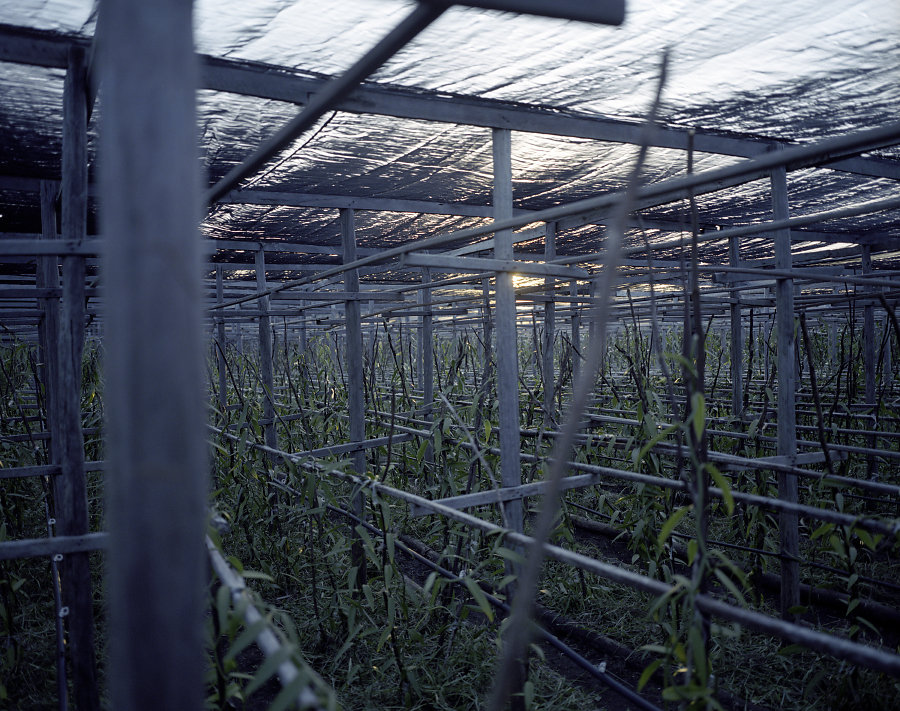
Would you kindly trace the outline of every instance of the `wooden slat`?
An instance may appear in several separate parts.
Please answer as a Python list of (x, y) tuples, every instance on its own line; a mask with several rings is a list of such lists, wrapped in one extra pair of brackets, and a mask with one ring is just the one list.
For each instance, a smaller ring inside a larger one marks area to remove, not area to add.
[(58, 554), (69, 555), (77, 553), (86, 553), (99, 550), (106, 550), (109, 540), (106, 532), (79, 535), (0, 542), (0, 560), (8, 560), (46, 556), (50, 556)]

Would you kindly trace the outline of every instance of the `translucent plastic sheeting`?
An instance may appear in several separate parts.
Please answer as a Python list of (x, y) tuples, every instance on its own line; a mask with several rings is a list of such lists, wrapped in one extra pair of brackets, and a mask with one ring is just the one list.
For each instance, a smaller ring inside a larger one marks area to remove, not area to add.
[[(650, 101), (663, 49), (671, 48), (670, 76), (661, 117), (663, 123), (805, 141), (894, 121), (900, 93), (900, 4), (895, 0), (671, 0), (628, 0), (626, 24), (616, 28), (460, 8), (451, 9), (372, 77), (379, 82), (640, 119)], [(491, 201), (491, 146), (489, 129), (337, 112), (326, 114), (318, 124), (243, 186), (251, 189), (485, 204)], [(325, 74), (340, 73), (403, 18), (414, 4), (397, 0), (260, 0), (201, 0), (194, 5), (197, 51), (223, 57), (259, 61)], [(635, 146), (517, 133), (513, 137), (514, 195), (518, 208), (539, 209), (622, 188), (633, 162)], [(0, 63), (0, 173), (41, 178), (58, 175), (61, 122), (62, 71)], [(217, 179), (298, 112), (296, 105), (202, 91), (197, 102), (202, 156), (211, 180)], [(335, 210), (225, 205), (216, 208), (204, 226), (210, 236), (272, 237), (300, 242), (329, 243), (337, 239)], [(800, 214), (891, 194), (894, 184), (823, 171), (791, 175), (791, 211)], [(93, 3), (88, 0), (0, 0), (0, 22), (88, 35), (94, 31)], [(697, 197), (701, 223), (724, 224), (770, 219), (768, 181), (759, 181), (717, 195)], [(361, 235), (371, 244), (387, 245), (479, 222), (470, 218), (363, 213)], [(687, 156), (679, 150), (652, 149), (642, 179), (651, 182), (684, 174)], [(895, 214), (842, 221), (839, 227), (850, 232), (899, 230)], [(560, 235), (560, 248), (589, 252), (601, 231), (590, 227)], [(33, 210), (1, 210), (0, 229), (35, 229)], [(646, 216), (676, 224), (689, 222), (684, 204), (649, 210)], [(696, 171), (729, 164), (734, 158), (697, 154)], [(897, 159), (897, 148), (877, 153)]]

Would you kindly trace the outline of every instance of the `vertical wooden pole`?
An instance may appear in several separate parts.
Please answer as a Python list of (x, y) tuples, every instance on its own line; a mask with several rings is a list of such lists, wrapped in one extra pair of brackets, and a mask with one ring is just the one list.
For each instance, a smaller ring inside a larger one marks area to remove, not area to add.
[[(544, 306), (544, 333), (542, 355), (543, 400), (542, 404), (544, 413), (543, 421), (545, 429), (552, 427), (556, 419), (555, 406), (555, 385), (554, 354), (555, 332), (555, 303), (552, 299), (554, 291), (554, 278), (547, 276), (545, 280), (545, 293), (548, 298)], [(549, 261), (556, 257), (556, 223), (546, 224), (545, 259)]]
[[(835, 373), (838, 367), (837, 359), (838, 347), (838, 330), (836, 322), (833, 315), (827, 319), (828, 339), (829, 373)], [(836, 283), (832, 288), (832, 292), (836, 297), (840, 292), (839, 287)]]
[[(730, 339), (731, 363), (732, 415), (736, 418), (742, 417), (743, 403), (743, 341), (741, 315), (740, 292), (736, 281), (731, 292), (733, 301), (730, 305)], [(729, 261), (732, 266), (738, 266), (740, 262), (740, 242), (738, 237), (730, 237), (729, 242)]]
[[(872, 406), (875, 402), (876, 384), (876, 346), (874, 312), (874, 305), (868, 301), (864, 307), (863, 330), (864, 352), (865, 390), (865, 400), (867, 405)], [(861, 245), (861, 252), (862, 272), (864, 276), (870, 276), (872, 272), (871, 249), (870, 245)], [(865, 287), (865, 291), (872, 291), (871, 287)]]
[[(365, 440), (365, 417), (363, 352), (360, 303), (358, 299), (350, 299), (345, 302), (346, 357), (345, 366), (348, 388), (348, 404), (351, 442), (359, 442)], [(355, 228), (355, 214), (353, 209), (340, 209), (343, 252), (343, 260), (345, 264), (357, 260)], [(357, 569), (357, 585), (361, 587), (366, 581), (365, 553), (360, 539), (354, 535), (351, 550), (352, 563)], [(351, 294), (356, 294), (360, 292), (358, 270), (352, 269), (345, 272), (345, 290)], [(361, 476), (365, 476), (366, 468), (366, 450), (360, 449), (353, 453), (352, 458), (354, 471)], [(358, 493), (353, 500), (354, 513), (361, 519), (364, 515), (364, 494)]]
[[(573, 384), (577, 381), (580, 373), (581, 361), (581, 349), (580, 328), (582, 307), (580, 303), (573, 302), (571, 308), (571, 343), (574, 350), (572, 361), (572, 380)], [(574, 298), (578, 298), (578, 284), (576, 280), (570, 281), (570, 296)]]
[[(43, 387), (44, 405), (50, 438), (46, 443), (47, 461), (54, 464), (60, 464), (60, 420), (58, 416), (59, 354), (59, 297), (40, 298), (41, 318), (39, 325), (40, 379)], [(42, 239), (53, 240), (57, 238), (55, 202), (59, 187), (58, 182), (40, 181), (40, 199), (42, 230)], [(58, 651), (56, 661), (58, 708), (62, 711), (68, 709), (68, 688), (66, 662), (64, 620), (57, 618), (56, 623), (57, 647)], [(38, 258), (35, 284), (39, 288), (56, 289), (60, 288), (58, 257), (54, 255)], [(55, 560), (50, 562), (58, 614), (63, 605), (60, 583), (60, 567)], [(52, 510), (56, 511), (56, 505), (52, 504)]]
[(491, 314), (491, 288), (490, 277), (485, 276), (482, 280), (482, 311), (483, 343), (483, 353), (485, 373), (489, 372), (489, 364), (493, 355), (492, 351), (493, 329), (493, 320)]
[(101, 0), (105, 29), (100, 68), (103, 91), (101, 197), (103, 234), (108, 236), (103, 266), (108, 327), (106, 345), (108, 436), (107, 514), (110, 533), (108, 576), (110, 708), (130, 711), (203, 708), (205, 663), (203, 617), (207, 565), (204, 542), (207, 496), (206, 396), (203, 335), (201, 237), (197, 228), (201, 210), (195, 106), (198, 75), (192, 37), (192, 4), (184, 0)]
[[(434, 395), (434, 371), (433, 336), (432, 289), (426, 286), (419, 290), (420, 303), (422, 308), (420, 345), (423, 398), (423, 411), (426, 415), (426, 419), (430, 420)], [(431, 270), (427, 267), (422, 267), (421, 272), (423, 286), (431, 283)]]
[[(496, 316), (497, 348), (496, 352), (499, 413), (499, 436), (501, 467), (501, 481), (503, 486), (519, 486), (521, 482), (518, 364), (517, 335), (517, 320), (513, 276), (510, 272), (498, 272), (496, 278)], [(494, 220), (502, 220), (512, 217), (511, 133), (508, 129), (493, 129)], [(496, 259), (513, 260), (512, 230), (501, 230), (494, 234), (494, 255)], [(521, 533), (523, 524), (521, 499), (506, 503), (507, 524), (514, 530)]]
[[(422, 311), (420, 335), (421, 371), (421, 384), (423, 391), (423, 415), (425, 420), (431, 422), (433, 418), (432, 414), (434, 395), (434, 357), (433, 346), (434, 340), (432, 306), (432, 289), (423, 286), (431, 283), (431, 270), (427, 267), (421, 267), (423, 287), (418, 293)], [(432, 466), (434, 462), (434, 447), (430, 444), (426, 449), (425, 458), (426, 465)]]
[[(260, 364), (260, 375), (263, 391), (264, 440), (267, 447), (277, 448), (277, 436), (275, 424), (275, 405), (274, 382), (273, 353), (273, 336), (269, 314), (270, 299), (267, 295), (258, 300), (260, 315), (258, 325)], [(261, 246), (255, 253), (256, 282), (258, 291), (262, 292), (267, 289), (265, 270), (265, 258), (264, 251)]]
[(892, 327), (888, 316), (886, 313), (884, 325), (886, 332), (884, 337), (883, 364), (882, 371), (887, 381), (886, 384), (887, 391), (889, 394), (893, 393), (893, 387), (894, 373), (892, 367), (892, 344), (894, 336)]
[[(216, 317), (216, 323), (218, 347), (216, 353), (218, 368), (218, 394), (219, 407), (224, 416), (227, 406), (226, 340), (224, 316), (218, 311)], [(216, 295), (217, 303), (221, 304), (224, 300), (223, 267), (219, 264), (216, 269)]]
[[(49, 445), (49, 461), (59, 463), (58, 449), (59, 439), (57, 411), (58, 369), (59, 297), (40, 299), (41, 315), (39, 334), (41, 354), (41, 379), (43, 384), (48, 423), (51, 434)], [(42, 239), (53, 240), (57, 239), (55, 201), (59, 186), (56, 182), (42, 181), (40, 187), (40, 195), (42, 230)], [(58, 289), (60, 285), (58, 261), (57, 256), (47, 256), (39, 258), (36, 276), (36, 284), (38, 288)]]
[[(876, 391), (878, 386), (877, 377), (877, 350), (874, 311), (874, 304), (867, 300), (863, 310), (863, 338), (865, 385), (865, 400), (867, 408), (871, 408), (873, 420), (877, 415)], [(871, 245), (861, 245), (861, 259), (863, 275), (870, 276), (872, 272)], [(870, 453), (867, 457), (867, 475), (869, 479), (874, 479), (877, 475), (877, 460)], [(874, 435), (869, 437), (869, 448), (876, 449), (877, 440)], [(865, 291), (870, 293), (876, 291), (870, 287), (865, 287)]]
[[(61, 474), (53, 480), (58, 535), (80, 535), (88, 532), (87, 488), (84, 467), (84, 446), (81, 415), (82, 358), (85, 323), (85, 262), (83, 257), (67, 256), (63, 260), (62, 296), (57, 349), (58, 365), (58, 392), (56, 402), (60, 426), (58, 431)], [(87, 141), (86, 62), (83, 49), (72, 47), (69, 53), (69, 63), (64, 88), (62, 179), (62, 237), (79, 244), (86, 237), (87, 201)], [(94, 649), (93, 600), (88, 554), (68, 554), (61, 565), (63, 603), (68, 607), (69, 646), (76, 709), (99, 709)]]
[(302, 319), (299, 326), (299, 347), (301, 355), (305, 355), (308, 344), (307, 340), (306, 311), (302, 310), (307, 304), (306, 300), (301, 300), (299, 303)]
[[(778, 391), (777, 396), (777, 454), (793, 462), (797, 454), (795, 397), (796, 375), (794, 301), (793, 279), (780, 277), (776, 282), (777, 360)], [(799, 566), (796, 560), (799, 554), (798, 518), (796, 514), (783, 512), (779, 516), (781, 550), (782, 560), (781, 614), (784, 619), (793, 619), (790, 609), (799, 605)], [(774, 169), (771, 176), (774, 220), (783, 220), (789, 217), (788, 195), (785, 168)], [(790, 229), (782, 229), (774, 232), (776, 269), (790, 271), (792, 263)], [(797, 475), (778, 472), (779, 498), (792, 503), (798, 502)]]

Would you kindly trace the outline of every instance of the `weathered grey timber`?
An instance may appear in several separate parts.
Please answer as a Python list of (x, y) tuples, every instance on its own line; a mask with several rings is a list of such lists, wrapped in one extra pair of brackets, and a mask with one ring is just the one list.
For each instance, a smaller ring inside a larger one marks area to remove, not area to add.
[[(496, 310), (495, 327), (498, 346), (496, 350), (501, 481), (503, 486), (521, 485), (518, 362), (516, 306), (512, 272), (503, 271), (496, 274)], [(511, 131), (504, 129), (493, 129), (493, 165), (494, 177), (493, 196), (496, 222), (511, 218), (513, 198), (511, 160)], [(494, 236), (494, 259), (509, 260), (513, 257), (512, 230), (498, 230)], [(521, 532), (523, 525), (521, 501), (512, 501), (505, 506), (506, 520), (512, 530)]]
[[(259, 299), (259, 318), (258, 327), (260, 362), (260, 380), (263, 391), (262, 395), (263, 399), (264, 437), (267, 446), (277, 447), (277, 436), (275, 425), (274, 379), (273, 356), (273, 337), (269, 312), (269, 296), (264, 296)], [(261, 292), (266, 292), (267, 288), (265, 273), (265, 259), (263, 249), (255, 250), (256, 279), (257, 289)]]
[[(554, 365), (555, 325), (555, 303), (551, 298), (544, 304), (544, 324), (542, 350), (543, 412), (543, 421), (546, 428), (553, 427), (556, 420), (554, 401), (555, 394)], [(545, 242), (545, 260), (550, 261), (556, 257), (556, 232), (554, 223), (548, 223), (546, 227)], [(545, 286), (548, 296), (552, 297), (554, 288), (554, 279), (549, 274), (545, 279)]]
[[(743, 409), (743, 342), (740, 295), (738, 289), (733, 289), (732, 294), (732, 300), (730, 304), (730, 340), (732, 415), (737, 418), (742, 417)], [(731, 265), (737, 267), (740, 263), (740, 243), (738, 237), (731, 237), (729, 241), (729, 261)]]
[[(504, 259), (496, 257), (493, 259), (433, 254), (422, 254), (412, 253), (405, 256), (401, 263), (413, 266), (428, 266), (436, 269), (441, 268), (458, 272), (469, 272), (487, 271), (506, 272), (544, 276), (554, 276), (565, 278), (587, 279), (590, 275), (584, 270), (574, 267), (569, 267), (541, 262), (530, 262), (512, 259), (512, 242), (510, 238), (509, 257)], [(495, 253), (497, 249), (495, 237)]]
[[(58, 370), (57, 414), (59, 419), (59, 442), (58, 451), (61, 474), (52, 480), (57, 534), (65, 536), (79, 536), (88, 533), (87, 491), (84, 467), (84, 444), (81, 419), (82, 352), (85, 321), (85, 265), (83, 256), (65, 256), (63, 260), (62, 295), (57, 348)], [(86, 64), (82, 48), (72, 48), (64, 89), (61, 203), (62, 209), (62, 239), (78, 244), (85, 238), (87, 217), (87, 125), (85, 82)], [(93, 596), (88, 555), (72, 554), (64, 558), (60, 567), (62, 600), (69, 609), (68, 623), (75, 707), (79, 709), (99, 709), (99, 694), (97, 689), (93, 621)]]
[[(582, 358), (581, 353), (581, 339), (580, 335), (581, 325), (581, 311), (577, 308), (573, 308), (571, 312), (571, 343), (573, 352), (572, 355), (572, 381), (577, 382), (579, 376)], [(578, 299), (578, 282), (575, 280), (570, 280), (570, 297), (574, 299)]]
[(207, 497), (206, 402), (201, 313), (201, 240), (197, 226), (201, 211), (195, 106), (197, 69), (193, 52), (191, 3), (180, 0), (105, 0), (101, 5), (106, 32), (99, 63), (103, 100), (101, 187), (103, 232), (118, 237), (109, 241), (103, 268), (107, 309), (106, 356), (109, 467), (107, 512), (110, 536), (108, 575), (111, 708), (131, 711), (202, 708), (204, 681), (203, 607), (207, 570), (204, 541)]
[[(362, 442), (365, 438), (365, 405), (363, 375), (364, 371), (360, 300), (350, 299), (345, 302), (345, 332), (346, 336), (345, 367), (347, 383), (348, 412), (350, 424), (350, 439), (354, 442)], [(340, 213), (343, 257), (346, 262), (356, 261), (355, 212), (351, 209), (342, 209)], [(351, 553), (352, 563), (357, 569), (357, 585), (362, 586), (366, 580), (365, 552), (358, 536), (354, 532)], [(359, 277), (356, 269), (349, 269), (344, 274), (345, 290), (352, 294), (359, 294)], [(352, 453), (353, 470), (363, 477), (366, 472), (366, 450), (360, 449)], [(364, 518), (364, 494), (360, 491), (353, 499), (354, 514), (360, 518)]]
[(0, 542), (0, 560), (9, 560), (41, 556), (52, 556), (58, 554), (69, 556), (107, 549), (108, 541), (108, 534), (104, 532), (77, 535), (7, 541)]
[[(794, 294), (793, 279), (781, 278), (776, 281), (777, 361), (777, 453), (793, 462), (797, 452), (795, 397), (796, 388)], [(796, 560), (799, 555), (799, 521), (797, 515), (789, 512), (780, 512), (779, 519), (781, 554), (790, 558), (782, 558), (781, 616), (787, 620), (795, 619), (791, 609), (799, 605), (799, 566)], [(774, 169), (771, 176), (773, 216), (776, 221), (789, 218), (789, 210), (786, 172), (783, 167)], [(791, 270), (790, 231), (782, 229), (774, 232), (776, 267), (780, 270)], [(790, 503), (798, 503), (797, 475), (778, 472), (778, 498)]]
[[(55, 298), (45, 298), (39, 299), (42, 315), (39, 329), (41, 372), (41, 378), (44, 385), (45, 406), (48, 413), (55, 413), (47, 419), (51, 437), (48, 461), (58, 464), (60, 460), (59, 453), (60, 438), (59, 429), (60, 423), (55, 414), (59, 411), (57, 401), (59, 377), (58, 341), (59, 335), (59, 296)], [(57, 240), (55, 202), (59, 187), (57, 182), (42, 181), (40, 190), (42, 233), (42, 238), (48, 241)], [(54, 256), (38, 258), (35, 282), (38, 288), (58, 290), (60, 286), (58, 259)]]
[[(215, 350), (218, 370), (218, 400), (220, 410), (224, 413), (227, 406), (227, 380), (226, 343), (225, 322), (223, 316), (219, 315), (215, 318), (217, 346)], [(223, 272), (220, 266), (216, 268), (216, 302), (221, 304), (224, 299)]]

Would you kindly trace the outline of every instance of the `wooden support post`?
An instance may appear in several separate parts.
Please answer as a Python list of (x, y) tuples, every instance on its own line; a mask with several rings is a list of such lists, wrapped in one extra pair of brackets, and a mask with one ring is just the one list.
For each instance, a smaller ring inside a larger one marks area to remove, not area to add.
[[(420, 337), (421, 371), (422, 375), (421, 384), (423, 391), (423, 411), (426, 415), (426, 419), (431, 419), (431, 413), (434, 396), (434, 377), (433, 368), (434, 364), (433, 343), (432, 288), (425, 287), (418, 291), (422, 312)], [(427, 267), (421, 267), (422, 285), (431, 284), (431, 270)]]
[[(786, 278), (776, 280), (777, 360), (778, 391), (777, 396), (777, 455), (786, 457), (792, 464), (797, 453), (795, 396), (796, 384), (795, 329), (793, 279)], [(796, 560), (782, 559), (781, 615), (785, 619), (793, 619), (794, 615), (790, 610), (799, 605), (799, 566)], [(779, 517), (781, 554), (795, 559), (799, 557), (799, 541), (798, 518), (795, 513), (780, 512)], [(788, 194), (785, 169), (781, 167), (772, 171), (771, 178), (774, 220), (780, 220), (789, 218)], [(774, 232), (776, 269), (789, 270), (792, 264), (790, 230), (784, 229)], [(792, 503), (798, 502), (798, 490), (797, 475), (779, 472), (778, 477), (779, 498)]]
[[(299, 348), (301, 356), (305, 356), (308, 347), (307, 334), (307, 329), (305, 315), (299, 326)], [(307, 303), (304, 299), (299, 302), (299, 307), (301, 311), (306, 307)]]
[[(497, 384), (499, 411), (499, 434), (501, 469), (501, 481), (503, 486), (516, 486), (521, 484), (517, 326), (515, 295), (512, 274), (508, 272), (497, 272), (496, 279)], [(512, 217), (511, 132), (506, 129), (493, 129), (494, 220), (504, 220)], [(512, 230), (502, 230), (495, 233), (494, 242), (494, 258), (499, 259), (513, 259)], [(522, 501), (508, 502), (505, 508), (508, 524), (515, 532), (523, 531)]]
[(101, 5), (105, 26), (100, 65), (103, 102), (101, 185), (102, 233), (108, 236), (103, 265), (107, 327), (105, 364), (108, 438), (107, 513), (110, 535), (107, 594), (109, 599), (109, 708), (133, 711), (202, 708), (204, 703), (204, 604), (207, 583), (206, 520), (208, 475), (203, 327), (201, 237), (197, 226), (201, 211), (195, 104), (198, 75), (193, 44), (191, 3), (183, 0), (104, 0)]
[[(573, 385), (578, 379), (582, 360), (581, 351), (580, 328), (582, 307), (580, 303), (573, 302), (571, 314), (571, 343), (574, 350), (572, 357), (572, 379)], [(575, 279), (570, 282), (570, 295), (574, 298), (578, 298), (578, 283)]]
[[(227, 375), (225, 322), (220, 310), (216, 316), (216, 336), (218, 344), (216, 351), (218, 370), (218, 398), (220, 411), (225, 415), (227, 404)], [(223, 270), (220, 264), (216, 269), (216, 293), (217, 303), (221, 304), (224, 299)]]
[(482, 280), (482, 315), (483, 339), (483, 354), (485, 373), (489, 372), (489, 365), (492, 357), (493, 321), (491, 314), (491, 288), (490, 277), (485, 276)]
[[(60, 462), (60, 423), (58, 400), (59, 372), (59, 297), (38, 299), (42, 316), (39, 325), (39, 377), (43, 390), (43, 401), (50, 438), (45, 444), (46, 448), (47, 462), (57, 466)], [(55, 201), (60, 186), (57, 182), (40, 181), (40, 199), (42, 230), (42, 239), (53, 240), (57, 238)], [(58, 618), (56, 622), (57, 647), (58, 651), (56, 661), (58, 706), (63, 711), (67, 708), (68, 690), (66, 662), (64, 620)], [(36, 283), (37, 288), (56, 289), (60, 288), (58, 257), (54, 255), (37, 258)], [(60, 566), (54, 559), (51, 563), (57, 615), (61, 610), (63, 603), (60, 588)]]
[[(47, 414), (48, 426), (51, 433), (48, 461), (58, 464), (59, 427), (57, 398), (58, 384), (58, 370), (59, 298), (43, 298), (39, 300), (42, 312), (39, 331), (40, 349), (40, 375), (44, 390), (44, 402)], [(57, 238), (55, 201), (59, 186), (56, 182), (42, 181), (40, 187), (40, 196), (42, 231), (42, 239), (53, 240)], [(56, 289), (60, 287), (58, 260), (56, 256), (39, 257), (36, 278), (36, 287)]]
[[(365, 439), (365, 413), (363, 353), (360, 302), (356, 298), (345, 301), (345, 330), (346, 334), (345, 361), (345, 368), (347, 375), (350, 440), (358, 443)], [(355, 213), (353, 209), (340, 209), (341, 228), (344, 263), (356, 261)], [(352, 564), (357, 568), (357, 586), (361, 587), (366, 582), (366, 564), (365, 553), (361, 540), (354, 534), (351, 549)], [(352, 269), (345, 272), (344, 278), (346, 291), (350, 294), (359, 294), (359, 281), (358, 270)], [(354, 452), (352, 458), (354, 471), (361, 476), (365, 476), (366, 468), (366, 454), (364, 450)], [(356, 516), (364, 518), (364, 495), (360, 492), (353, 498), (353, 509)]]
[[(730, 305), (730, 341), (731, 359), (732, 415), (736, 418), (741, 418), (743, 409), (743, 389), (742, 385), (743, 373), (743, 341), (741, 315), (740, 293), (738, 288), (733, 288), (731, 292), (734, 301)], [(735, 236), (729, 239), (729, 261), (732, 266), (739, 266), (740, 260), (740, 238)], [(737, 281), (734, 286), (738, 286)]]
[[(874, 305), (869, 300), (863, 308), (863, 336), (865, 396), (866, 407), (871, 408), (873, 420), (877, 417), (878, 408), (876, 403), (877, 377), (877, 351), (874, 312)], [(872, 271), (871, 249), (870, 245), (861, 245), (861, 253), (862, 271), (864, 276), (870, 276)], [(877, 478), (877, 459), (870, 453), (867, 457), (867, 478), (872, 479)], [(878, 444), (875, 435), (869, 437), (869, 447), (874, 450)], [(865, 291), (870, 292), (876, 291), (871, 287), (865, 287)]]
[[(433, 329), (432, 300), (432, 289), (423, 287), (418, 293), (422, 311), (420, 337), (421, 369), (421, 385), (423, 392), (423, 416), (426, 421), (431, 422), (433, 418), (434, 380)], [(425, 458), (426, 465), (430, 466), (434, 464), (434, 449), (430, 443), (426, 449)], [(423, 266), (421, 270), (423, 285), (431, 283), (431, 269)]]
[[(828, 319), (827, 323), (828, 335), (828, 346), (829, 372), (832, 373), (836, 372), (838, 368), (838, 330), (837, 325), (833, 317)], [(832, 292), (836, 297), (840, 292), (840, 287), (836, 284), (832, 286)]]
[[(58, 370), (58, 389), (56, 402), (58, 421), (58, 452), (61, 474), (53, 479), (53, 489), (57, 535), (82, 535), (88, 532), (88, 509), (81, 413), (82, 359), (85, 322), (85, 259), (79, 256), (64, 256), (63, 261), (62, 295), (57, 348)], [(87, 142), (86, 61), (83, 49), (72, 47), (69, 53), (69, 64), (64, 87), (62, 175), (61, 199), (63, 239), (80, 244), (86, 237), (87, 202)], [(63, 602), (68, 608), (69, 651), (76, 709), (99, 709), (94, 646), (93, 600), (89, 561), (87, 553), (67, 555), (60, 566)]]
[[(543, 421), (545, 428), (553, 427), (556, 419), (555, 406), (555, 382), (554, 355), (555, 333), (555, 304), (552, 299), (554, 288), (554, 278), (549, 276), (545, 278), (545, 292), (550, 299), (544, 304), (544, 335), (542, 347), (543, 410), (544, 414)], [(556, 257), (556, 226), (554, 222), (546, 225), (545, 258), (548, 262)]]
[[(867, 302), (863, 310), (864, 314), (863, 323), (863, 339), (865, 382), (865, 401), (868, 406), (873, 406), (876, 398), (876, 346), (874, 312), (874, 306), (871, 302)], [(861, 245), (861, 253), (862, 271), (864, 276), (870, 276), (872, 272), (871, 249), (870, 245)], [(865, 291), (874, 291), (869, 287), (865, 287)]]
[(892, 367), (892, 345), (895, 335), (888, 316), (886, 313), (884, 325), (885, 329), (884, 343), (882, 372), (886, 381), (886, 386), (888, 394), (892, 394), (894, 385), (894, 373)]
[[(275, 404), (274, 381), (273, 352), (273, 336), (269, 312), (270, 300), (267, 295), (258, 300), (258, 306), (260, 314), (258, 325), (260, 364), (260, 376), (263, 393), (264, 438), (266, 446), (277, 449), (277, 434), (275, 424)], [(261, 293), (267, 289), (265, 273), (265, 251), (261, 248), (255, 251), (255, 264), (257, 288)]]

